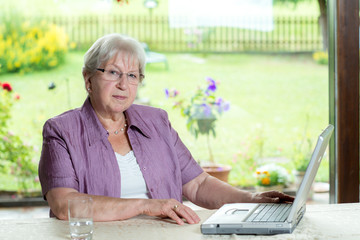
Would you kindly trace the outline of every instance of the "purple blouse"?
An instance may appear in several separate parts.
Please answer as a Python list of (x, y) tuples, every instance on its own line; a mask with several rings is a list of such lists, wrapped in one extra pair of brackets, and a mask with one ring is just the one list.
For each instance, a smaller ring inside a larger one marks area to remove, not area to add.
[[(115, 197), (121, 197), (120, 172), (114, 151), (108, 139), (108, 133), (100, 123), (88, 98), (81, 108), (68, 111), (47, 121), (43, 129), (43, 143), (41, 157), (39, 165), (39, 176), (44, 197), (50, 189), (58, 187), (72, 188), (82, 193)], [(172, 128), (165, 111), (157, 108), (133, 104), (125, 113), (129, 126), (127, 131), (130, 142), (146, 183), (151, 198), (160, 199), (166, 199), (173, 198), (181, 202), (182, 198), (182, 186), (196, 177), (203, 172), (202, 168), (196, 163), (191, 154), (180, 139), (176, 131)]]

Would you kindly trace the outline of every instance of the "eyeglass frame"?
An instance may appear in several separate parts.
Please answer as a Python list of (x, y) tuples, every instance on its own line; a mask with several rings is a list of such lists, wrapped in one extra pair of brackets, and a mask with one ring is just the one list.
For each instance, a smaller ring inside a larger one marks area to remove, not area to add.
[[(139, 73), (139, 82), (137, 84), (133, 83), (129, 83), (131, 82), (129, 80), (128, 83), (133, 85), (137, 85), (141, 84), (142, 80), (145, 78), (145, 75), (141, 73)], [(129, 73), (130, 72), (125, 73), (127, 72), (120, 72), (119, 76), (118, 74), (118, 78), (117, 80), (122, 78), (123, 74), (126, 74), (127, 78)], [(104, 73), (110, 71), (102, 68), (101, 68), (96, 68), (96, 70)], [(113, 80), (108, 80), (111, 81)], [(128, 81), (128, 78), (127, 79)]]

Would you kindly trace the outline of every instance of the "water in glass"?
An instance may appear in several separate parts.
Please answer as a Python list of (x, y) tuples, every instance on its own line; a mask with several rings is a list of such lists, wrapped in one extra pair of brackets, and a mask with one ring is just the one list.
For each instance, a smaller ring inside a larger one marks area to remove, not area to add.
[(70, 229), (70, 233), (71, 239), (76, 240), (90, 240), (92, 239), (93, 231), (93, 220), (91, 219), (78, 219), (74, 218), (76, 219), (71, 219), (69, 222)]

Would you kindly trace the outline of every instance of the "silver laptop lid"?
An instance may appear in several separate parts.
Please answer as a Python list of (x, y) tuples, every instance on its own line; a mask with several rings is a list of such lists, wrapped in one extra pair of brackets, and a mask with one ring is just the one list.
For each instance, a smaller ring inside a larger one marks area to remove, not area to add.
[(306, 203), (311, 186), (315, 178), (318, 169), (325, 152), (334, 129), (334, 125), (328, 125), (326, 129), (322, 132), (318, 138), (318, 140), (312, 155), (306, 171), (297, 193), (297, 195), (287, 220), (287, 222), (291, 223), (295, 223), (297, 219), (298, 213)]

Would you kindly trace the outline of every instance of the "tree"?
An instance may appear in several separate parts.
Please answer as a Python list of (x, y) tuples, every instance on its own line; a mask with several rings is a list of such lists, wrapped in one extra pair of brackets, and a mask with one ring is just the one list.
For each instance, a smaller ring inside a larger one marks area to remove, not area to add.
[[(318, 22), (322, 32), (323, 44), (323, 48), (325, 51), (328, 47), (328, 39), (327, 20), (327, 0), (317, 0), (319, 6), (320, 14), (319, 19), (318, 17)], [(299, 2), (312, 1), (310, 0), (274, 0), (274, 2), (275, 4), (280, 3), (286, 3), (286, 2), (290, 3), (294, 3), (295, 5)]]

